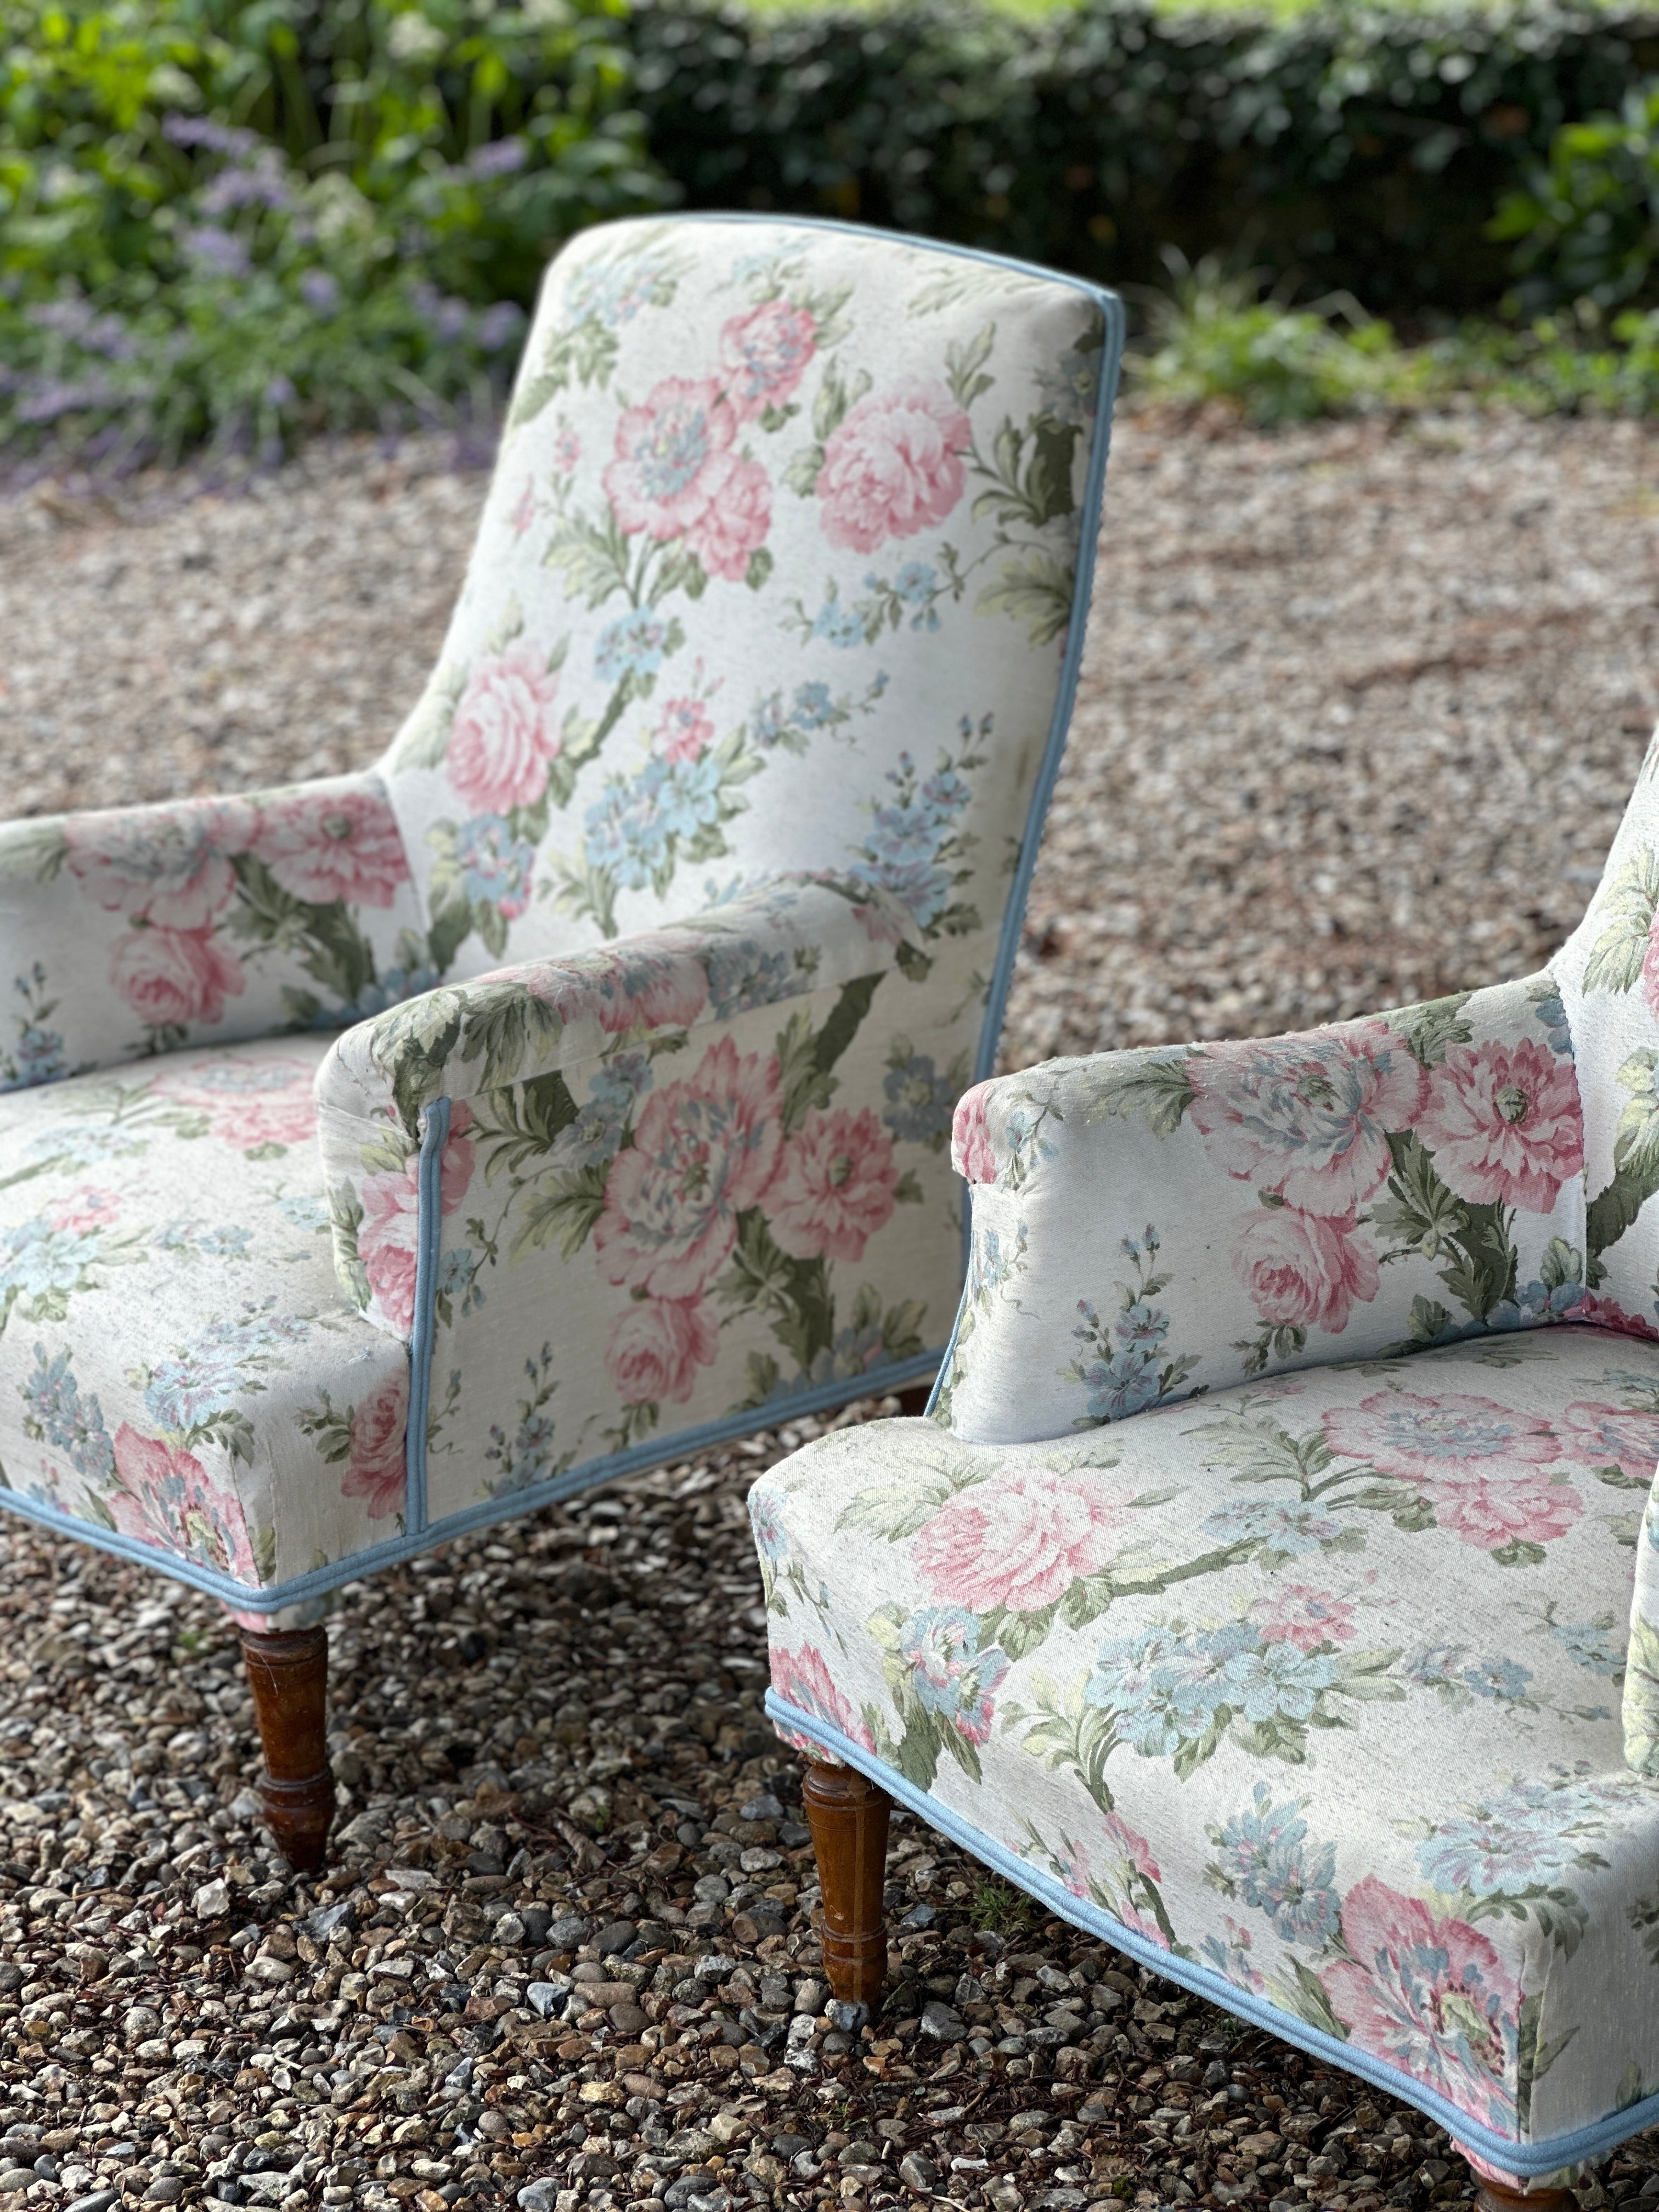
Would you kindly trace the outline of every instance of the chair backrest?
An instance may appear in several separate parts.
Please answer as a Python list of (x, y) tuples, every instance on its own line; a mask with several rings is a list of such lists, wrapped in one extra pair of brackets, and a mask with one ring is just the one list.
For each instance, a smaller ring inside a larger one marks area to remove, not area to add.
[(466, 580), (428, 689), (382, 764), (432, 924), (436, 960), (458, 975), (577, 948), (696, 912), (777, 872), (860, 876), (899, 896), (928, 938), (973, 939), (971, 965), (990, 988), (1000, 925), (1020, 898), (1074, 680), (1121, 331), (1118, 302), (1082, 284), (981, 257), (840, 225), (709, 216), (631, 222), (586, 232), (547, 275)]
[(1584, 1119), (1587, 1277), (1590, 1295), (1576, 1316), (1659, 1339), (1659, 735), (1655, 735), (1585, 917), (1550, 966), (1559, 987), (1577, 1066)]

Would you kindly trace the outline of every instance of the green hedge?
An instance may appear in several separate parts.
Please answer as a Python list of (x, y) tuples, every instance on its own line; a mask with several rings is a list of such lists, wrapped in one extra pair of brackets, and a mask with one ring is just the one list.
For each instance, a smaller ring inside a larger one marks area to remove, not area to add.
[(1285, 23), (1223, 13), (1162, 15), (1139, 0), (1097, 0), (1034, 25), (933, 0), (909, 0), (880, 16), (834, 10), (770, 21), (726, 8), (637, 0), (628, 32), (649, 152), (693, 205), (836, 214), (1011, 252), (1116, 283), (1160, 280), (1159, 247), (1232, 251), (1317, 289), (1342, 286), (1375, 311), (1491, 311), (1510, 283), (1515, 247), (1489, 234), (1495, 208), (1540, 171), (1562, 123), (1619, 107), (1633, 77), (1659, 72), (1659, 17), (1538, 3), (1507, 9), (1325, 7)]

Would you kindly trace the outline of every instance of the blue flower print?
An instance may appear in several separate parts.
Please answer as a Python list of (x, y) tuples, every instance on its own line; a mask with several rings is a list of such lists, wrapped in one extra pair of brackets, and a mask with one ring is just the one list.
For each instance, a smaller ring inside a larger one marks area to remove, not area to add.
[(800, 684), (795, 692), (791, 718), (799, 727), (810, 732), (825, 726), (841, 719), (836, 704), (827, 684), (817, 680)]
[(1196, 1743), (1216, 1726), (1220, 1711), (1260, 1726), (1280, 1721), (1303, 1725), (1314, 1717), (1321, 1695), (1339, 1680), (1337, 1662), (1330, 1656), (1304, 1654), (1285, 1640), (1266, 1644), (1254, 1626), (1243, 1621), (1184, 1636), (1175, 1625), (1158, 1625), (1129, 1638), (1103, 1643), (1085, 1692), (1088, 1703), (1115, 1713), (1119, 1735), (1145, 1756), (1171, 1756), (1185, 1743)]
[(914, 1054), (890, 1064), (884, 1079), (884, 1094), (889, 1104), (882, 1118), (896, 1140), (933, 1144), (948, 1139), (951, 1127), (955, 1099), (962, 1085), (937, 1073), (932, 1055)]
[(1469, 1660), (1466, 1647), (1446, 1644), (1425, 1648), (1408, 1658), (1404, 1666), (1407, 1679), (1422, 1687), (1433, 1689), (1456, 1705), (1471, 1695), (1494, 1702), (1531, 1708), (1534, 1704), (1528, 1689), (1534, 1677), (1529, 1670), (1507, 1657), (1495, 1656)]
[[(941, 589), (936, 568), (931, 564), (913, 559), (902, 564), (895, 580), (893, 589), (897, 599), (914, 610), (909, 625), (913, 630), (937, 630), (940, 623), (934, 603)], [(878, 587), (878, 578), (866, 577), (866, 587)]]
[(45, 1218), (38, 1217), (9, 1228), (0, 1238), (0, 1303), (9, 1293), (26, 1302), (61, 1297), (82, 1286), (85, 1270), (101, 1256), (97, 1231), (86, 1231), (57, 1228)]
[(994, 1644), (983, 1652), (979, 1650), (980, 1625), (975, 1616), (958, 1606), (925, 1609), (906, 1620), (900, 1632), (900, 1647), (915, 1695), (925, 1710), (947, 1723), (970, 1743), (985, 1744), (991, 1731), (994, 1693), (1007, 1673), (1010, 1662)]
[(750, 1493), (749, 1511), (756, 1544), (763, 1559), (774, 1565), (787, 1555), (788, 1543), (779, 1510), (780, 1500), (758, 1484)]
[(68, 1073), (61, 1034), (46, 1026), (46, 1018), (57, 1003), (46, 998), (46, 972), (43, 963), (36, 962), (29, 971), (15, 978), (15, 988), (23, 1001), (24, 1012), (16, 1018), (16, 1036), (9, 1054), (0, 1052), (0, 1091), (33, 1087), (58, 1079)]
[(610, 623), (601, 632), (595, 644), (595, 671), (600, 680), (614, 684), (628, 675), (636, 678), (653, 675), (662, 665), (668, 641), (668, 625), (657, 619), (649, 609), (638, 609)]
[(528, 840), (514, 838), (509, 823), (500, 816), (487, 813), (465, 822), (455, 835), (455, 859), (461, 872), (464, 894), (469, 902), (493, 908), (506, 921), (521, 916), (530, 902), (536, 850)]
[(289, 1224), (296, 1228), (315, 1231), (327, 1230), (331, 1223), (326, 1204), (319, 1197), (311, 1194), (301, 1193), (282, 1196), (276, 1200), (277, 1211)]
[(1256, 1784), (1251, 1809), (1237, 1814), (1212, 1834), (1219, 1849), (1218, 1871), (1250, 1907), (1264, 1911), (1275, 1932), (1285, 1942), (1321, 1945), (1337, 1929), (1340, 1905), (1334, 1887), (1334, 1845), (1328, 1842), (1311, 1851), (1307, 1847), (1307, 1827), (1296, 1802), (1275, 1808), (1266, 1784)]
[(1627, 1633), (1621, 1628), (1616, 1638), (1609, 1627), (1600, 1622), (1570, 1624), (1551, 1621), (1550, 1632), (1556, 1643), (1580, 1666), (1607, 1679), (1617, 1679), (1624, 1674), (1628, 1647)]
[(218, 1319), (150, 1370), (144, 1403), (161, 1429), (185, 1435), (232, 1409), (238, 1397), (265, 1388), (259, 1373), (276, 1364), (279, 1348), (300, 1342), (308, 1334), (310, 1323), (300, 1316), (279, 1316), (271, 1310), (274, 1300), (259, 1308), (246, 1308), (240, 1319)]
[(811, 975), (782, 951), (766, 952), (753, 943), (741, 940), (715, 941), (706, 960), (711, 1009), (722, 1020), (759, 1006), (777, 1003), (810, 987)]
[(91, 1480), (106, 1483), (113, 1479), (115, 1466), (113, 1449), (96, 1395), (82, 1399), (65, 1350), (48, 1362), (43, 1345), (34, 1346), (35, 1368), (20, 1389), (25, 1404), (25, 1431), (66, 1454), (76, 1470)]
[[(1595, 1848), (1613, 1814), (1629, 1801), (1619, 1783), (1515, 1781), (1445, 1824), (1417, 1847), (1418, 1866), (1425, 1880), (1443, 1893), (1476, 1897), (1516, 1897), (1553, 1886), (1570, 1867), (1605, 1863)], [(1639, 1815), (1640, 1802), (1630, 1808)]]
[(1204, 1532), (1219, 1544), (1253, 1542), (1261, 1544), (1267, 1553), (1286, 1559), (1309, 1554), (1338, 1540), (1344, 1534), (1342, 1524), (1313, 1504), (1304, 1501), (1243, 1500), (1224, 1506), (1207, 1516), (1203, 1524)]
[(865, 641), (865, 629), (862, 619), (854, 610), (841, 605), (833, 585), (811, 624), (811, 635), (838, 649), (855, 648)]

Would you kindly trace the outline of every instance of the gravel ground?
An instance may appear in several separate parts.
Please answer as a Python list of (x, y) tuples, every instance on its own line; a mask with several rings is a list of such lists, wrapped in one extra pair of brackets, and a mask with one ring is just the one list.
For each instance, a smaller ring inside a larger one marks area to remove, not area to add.
[[(222, 2203), (254, 2207), (526, 2204), (529, 2212), (957, 2203), (1000, 2212), (1096, 2203), (1415, 2207), (1468, 2193), (1438, 2130), (1076, 1936), (907, 1818), (893, 1827), (890, 2001), (871, 2027), (826, 2015), (796, 1770), (759, 1719), (765, 1635), (741, 1500), (756, 1470), (815, 1431), (807, 1423), (461, 1544), (346, 1595), (332, 1655), (341, 1857), (322, 1882), (293, 1881), (252, 1819), (252, 1721), (228, 1630), (204, 1600), (77, 1547), (0, 1529), (0, 1616), (12, 1631), (0, 1717), (0, 2208)], [(1635, 428), (1498, 422), (1311, 429), (1270, 439), (1140, 417), (1121, 431), (1085, 694), (1036, 884), (1006, 1044), (1007, 1056), (1291, 1025), (1528, 969), (1577, 919), (1659, 706), (1659, 440)], [(179, 502), (155, 487), (121, 509), (40, 492), (0, 507), (0, 755), (7, 813), (249, 784), (368, 760), (421, 681), (463, 558), (483, 482), (447, 471), (441, 448), (323, 455), (242, 501)], [(1604, 2169), (1586, 2205), (1659, 2193), (1659, 2142), (1644, 2137)]]

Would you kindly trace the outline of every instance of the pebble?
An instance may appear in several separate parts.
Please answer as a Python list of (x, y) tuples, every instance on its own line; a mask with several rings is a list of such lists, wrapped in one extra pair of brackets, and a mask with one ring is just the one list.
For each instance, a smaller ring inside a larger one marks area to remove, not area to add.
[[(830, 2000), (812, 1917), (817, 1892), (796, 1763), (764, 1723), (765, 1624), (743, 1500), (755, 1474), (830, 1424), (806, 1419), (452, 1545), (351, 1595), (333, 1626), (331, 1721), (342, 1789), (335, 1856), (321, 1881), (295, 1880), (258, 1825), (252, 1721), (233, 1638), (216, 1607), (132, 1565), (0, 1521), (0, 1616), (20, 1629), (0, 1662), (0, 2175), (73, 2212), (181, 2201), (388, 2212), (577, 2212), (595, 2202), (678, 2212), (957, 2193), (993, 2212), (1084, 2204), (1425, 2207), (1464, 2185), (1444, 2136), (1419, 2115), (1237, 2023), (1054, 1921), (901, 1810), (892, 1819), (889, 1932), (898, 1963), (877, 2019)], [(1121, 424), (1080, 702), (1036, 877), (1003, 1052), (1016, 1065), (1057, 1050), (1291, 1027), (1534, 966), (1577, 918), (1654, 719), (1659, 623), (1650, 572), (1659, 441), (1648, 426), (1486, 418), (1316, 426), (1268, 437), (1141, 414)], [(485, 483), (430, 441), (329, 449), (240, 498), (185, 498), (159, 482), (94, 501), (59, 487), (0, 502), (0, 762), (8, 811), (113, 803), (338, 770), (373, 758), (419, 686), (456, 586)], [(1580, 2191), (1586, 2210), (1640, 2197), (1659, 2170), (1659, 2142), (1627, 2143)]]

